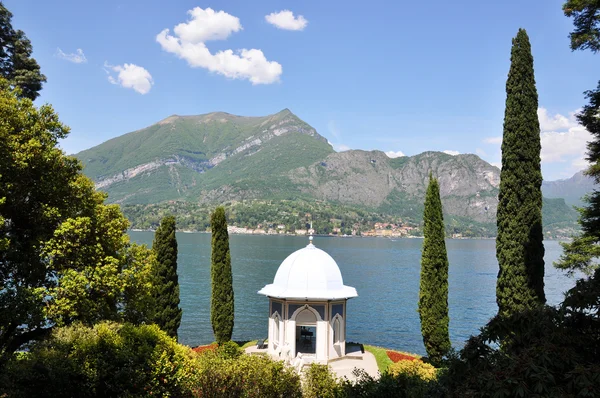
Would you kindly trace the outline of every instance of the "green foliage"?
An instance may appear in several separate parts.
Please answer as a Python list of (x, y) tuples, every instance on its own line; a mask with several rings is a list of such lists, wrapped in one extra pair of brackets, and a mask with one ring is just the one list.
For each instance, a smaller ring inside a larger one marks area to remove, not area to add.
[(334, 398), (338, 396), (340, 387), (338, 382), (330, 370), (329, 366), (313, 363), (305, 370), (304, 377), (304, 382), (302, 388), (303, 392), (302, 396), (305, 398)]
[(220, 345), (230, 340), (233, 331), (234, 321), (234, 295), (232, 281), (231, 258), (230, 259), (229, 241), (225, 211), (223, 207), (217, 207), (211, 216), (212, 243), (211, 264), (212, 296), (211, 294), (211, 322), (216, 341)]
[(7, 220), (0, 225), (0, 367), (13, 352), (32, 340), (44, 338), (55, 324), (62, 325), (78, 320), (90, 324), (102, 319), (116, 319), (140, 322), (146, 320), (151, 256), (146, 248), (130, 244), (126, 232), (128, 225), (117, 205), (104, 205), (105, 194), (95, 191), (93, 182), (81, 174), (81, 164), (74, 158), (66, 156), (57, 146), (58, 140), (67, 136), (69, 129), (61, 123), (51, 107), (45, 104), (37, 110), (29, 99), (20, 99), (5, 80), (0, 80), (0, 199), (0, 218)]
[(542, 226), (542, 208), (540, 154), (541, 149), (539, 123), (537, 113), (538, 105), (530, 43), (526, 32), (521, 28), (513, 41), (511, 53), (511, 65), (506, 85), (507, 98), (506, 102), (502, 148), (502, 166), (497, 217), (498, 233), (496, 241), (496, 252), (500, 268), (497, 283), (497, 301), (500, 314), (506, 315), (545, 303), (544, 284), (544, 252)]
[(239, 357), (243, 352), (239, 345), (235, 342), (229, 340), (219, 345), (216, 351), (217, 355), (225, 359), (234, 359)]
[(40, 68), (36, 60), (31, 57), (32, 50), (32, 46), (29, 40), (25, 35), (23, 31), (14, 29), (11, 24), (12, 14), (1, 2), (0, 5), (0, 76), (7, 80), (11, 87), (20, 89), (18, 96), (34, 100), (39, 96), (39, 92), (42, 88), (42, 83), (46, 82), (46, 77), (40, 72)]
[[(559, 268), (567, 270), (571, 274), (579, 270), (590, 276), (598, 267), (598, 259), (600, 255), (600, 207), (600, 191), (596, 190), (585, 199), (586, 206), (580, 209), (580, 224), (583, 231), (570, 242), (563, 243), (564, 253), (555, 265)], [(586, 173), (594, 179), (597, 184), (600, 180), (600, 121), (597, 115), (597, 110), (600, 105), (600, 82), (596, 90), (585, 92), (589, 102), (577, 116), (578, 121), (592, 134), (593, 140), (588, 143), (587, 159), (591, 164)]]
[(134, 326), (130, 324), (100, 323), (91, 328), (80, 325), (75, 325), (55, 330), (50, 339), (36, 345), (29, 354), (11, 362), (0, 380), (0, 396), (4, 393), (12, 397), (125, 397), (168, 396), (182, 397), (191, 396), (197, 379), (198, 365), (195, 359), (195, 355), (189, 348), (179, 345), (155, 325)]
[(600, 0), (568, 0), (563, 5), (564, 14), (568, 17), (573, 17), (575, 29), (570, 35), (570, 46), (572, 50), (582, 50), (589, 49), (593, 52), (598, 52), (600, 49), (600, 30), (598, 25), (600, 21)]
[(444, 225), (438, 181), (430, 175), (430, 179), (425, 200), (424, 221), (424, 238), (422, 251), (420, 285), (418, 309), (420, 317), (423, 341), (430, 360), (435, 363), (439, 363), (444, 355), (451, 347), (448, 328), (449, 321), (448, 308), (448, 261), (445, 243)]
[[(128, 223), (121, 213), (118, 206), (98, 203), (90, 216), (70, 218), (61, 223), (55, 230), (53, 236), (43, 246), (43, 259), (52, 272), (48, 277), (55, 282), (44, 290), (46, 300), (44, 311), (46, 318), (61, 326), (80, 321), (90, 325), (102, 320), (121, 320), (127, 316), (138, 317), (140, 322), (147, 319), (138, 305), (150, 295), (150, 272), (151, 263), (147, 261), (150, 254), (146, 248), (130, 244), (126, 231)], [(129, 308), (128, 303), (135, 308)]]
[(414, 360), (401, 360), (391, 365), (388, 370), (392, 375), (399, 375), (401, 374), (412, 377), (417, 377), (426, 382), (436, 380), (437, 376), (437, 370), (433, 365), (426, 363), (418, 359)]
[(271, 398), (300, 398), (302, 394), (300, 378), (296, 372), (281, 361), (274, 361), (264, 356), (256, 355), (242, 355), (235, 359), (225, 358), (214, 352), (208, 351), (199, 356), (199, 370), (197, 374), (198, 380), (194, 389), (197, 396), (216, 398), (260, 397)]
[(182, 311), (179, 307), (180, 302), (178, 277), (177, 270), (177, 256), (178, 250), (176, 236), (176, 230), (175, 217), (171, 216), (166, 216), (161, 222), (160, 226), (156, 231), (152, 249), (156, 256), (156, 265), (154, 269), (153, 276), (155, 308), (153, 315), (152, 320), (156, 324), (170, 336), (177, 339), (177, 332), (181, 322), (182, 315)]
[[(509, 317), (497, 316), (486, 325), (479, 336), (471, 337), (459, 355), (455, 355), (450, 359), (447, 381), (451, 396), (462, 397), (529, 397), (533, 396), (546, 397), (592, 397), (600, 395), (600, 366), (598, 362), (600, 331), (597, 315), (575, 311), (573, 307), (564, 304), (560, 310), (550, 307), (539, 307), (521, 312), (515, 312)], [(596, 312), (598, 308), (597, 302), (595, 308)]]

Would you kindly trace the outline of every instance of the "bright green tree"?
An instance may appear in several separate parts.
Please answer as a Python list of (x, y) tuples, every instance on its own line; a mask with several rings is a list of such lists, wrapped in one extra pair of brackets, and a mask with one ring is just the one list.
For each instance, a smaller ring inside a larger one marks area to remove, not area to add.
[(230, 255), (226, 216), (224, 208), (220, 206), (215, 209), (211, 216), (212, 243), (211, 264), (212, 296), (211, 297), (211, 322), (216, 341), (220, 345), (225, 342), (231, 340), (234, 323), (234, 294), (232, 280), (231, 260)]
[(105, 194), (95, 191), (93, 182), (81, 173), (82, 167), (77, 159), (66, 156), (57, 146), (58, 140), (67, 136), (69, 129), (62, 124), (50, 106), (46, 105), (36, 108), (29, 99), (20, 98), (7, 81), (0, 78), (0, 199), (0, 248), (0, 369), (12, 353), (28, 342), (45, 337), (55, 325), (64, 325), (76, 321), (91, 324), (101, 319), (129, 320), (131, 313), (143, 315), (145, 298), (149, 295), (149, 273), (151, 257), (149, 250), (130, 244), (126, 232), (129, 224), (116, 205), (104, 205)]
[(12, 87), (18, 87), (22, 90), (19, 95), (34, 100), (39, 96), (39, 92), (42, 88), (42, 83), (46, 82), (46, 77), (41, 73), (40, 68), (36, 60), (31, 57), (32, 50), (32, 46), (29, 40), (25, 35), (23, 31), (14, 29), (11, 24), (12, 14), (0, 1), (0, 75), (8, 81)]
[(449, 323), (448, 306), (448, 261), (445, 243), (445, 230), (438, 181), (430, 175), (430, 179), (427, 190), (424, 208), (424, 238), (422, 251), (419, 300), (418, 309), (420, 316), (422, 337), (428, 356), (433, 363), (438, 363), (451, 347), (448, 328)]
[(177, 270), (177, 258), (178, 250), (176, 236), (176, 226), (175, 217), (171, 216), (166, 216), (162, 220), (155, 234), (153, 245), (153, 250), (156, 256), (156, 264), (154, 272), (155, 304), (155, 311), (153, 317), (153, 321), (170, 336), (177, 338), (177, 332), (181, 322), (182, 315), (182, 311), (179, 307), (180, 299), (180, 295)]
[(500, 315), (506, 316), (529, 308), (533, 308), (545, 303), (544, 286), (544, 253), (541, 211), (542, 207), (540, 154), (541, 148), (539, 123), (537, 114), (538, 98), (535, 83), (532, 54), (528, 35), (524, 29), (520, 29), (512, 42), (511, 65), (506, 85), (507, 98), (506, 102), (502, 148), (502, 164), (497, 215), (498, 232), (496, 242), (496, 253), (500, 269), (497, 282), (497, 301)]

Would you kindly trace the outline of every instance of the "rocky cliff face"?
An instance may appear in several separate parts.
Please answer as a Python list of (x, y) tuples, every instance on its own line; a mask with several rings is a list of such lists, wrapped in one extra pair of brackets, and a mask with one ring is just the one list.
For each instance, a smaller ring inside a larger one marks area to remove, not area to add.
[(570, 178), (561, 180), (551, 181), (543, 181), (542, 186), (542, 191), (544, 196), (550, 198), (563, 198), (567, 204), (572, 205), (579, 206), (583, 205), (582, 197), (598, 188), (592, 178), (585, 175), (583, 171), (579, 171)]
[(354, 150), (331, 154), (327, 158), (308, 167), (295, 169), (289, 173), (290, 179), (301, 187), (302, 192), (310, 193), (319, 199), (337, 201), (348, 204), (357, 204), (376, 208), (381, 206), (396, 192), (404, 193), (408, 198), (418, 202), (423, 200), (430, 172), (439, 179), (441, 195), (445, 213), (472, 218), (481, 222), (489, 222), (494, 219), (497, 206), (497, 199), (500, 171), (475, 155), (461, 155), (453, 156), (438, 152), (426, 152), (416, 156), (391, 159), (381, 151), (358, 151)]

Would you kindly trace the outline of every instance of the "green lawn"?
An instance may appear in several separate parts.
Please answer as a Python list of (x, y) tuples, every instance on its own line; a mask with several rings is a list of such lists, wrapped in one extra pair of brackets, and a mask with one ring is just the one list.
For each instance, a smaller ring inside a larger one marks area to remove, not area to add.
[(393, 363), (386, 353), (386, 349), (379, 347), (368, 345), (364, 345), (365, 350), (373, 354), (375, 357), (380, 373), (385, 372), (389, 366)]
[(240, 347), (242, 350), (246, 348), (251, 346), (256, 345), (258, 340), (253, 340), (251, 341), (236, 341), (236, 342)]
[(392, 351), (411, 356), (417, 358), (421, 358), (421, 356), (416, 354), (395, 350), (390, 350), (383, 348), (375, 346), (368, 345), (364, 345), (365, 350), (373, 354), (375, 357), (380, 373), (382, 373), (387, 370), (387, 369), (393, 362), (387, 354), (387, 351)]

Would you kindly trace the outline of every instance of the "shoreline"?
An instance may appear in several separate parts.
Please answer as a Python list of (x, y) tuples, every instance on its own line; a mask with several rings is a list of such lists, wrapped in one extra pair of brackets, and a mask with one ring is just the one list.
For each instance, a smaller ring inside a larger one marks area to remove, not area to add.
[[(310, 236), (330, 238), (373, 238), (388, 239), (392, 241), (399, 239), (423, 239), (423, 236), (387, 236), (371, 235), (367, 236), (357, 235), (336, 235), (332, 234), (328, 235), (322, 234), (299, 234), (283, 233), (279, 234), (257, 233), (233, 232), (229, 232), (229, 235), (260, 236), (278, 236), (301, 237), (306, 237)], [(447, 240), (495, 240), (497, 237), (446, 237)], [(561, 237), (559, 238), (544, 238), (545, 241), (569, 242), (573, 238)], [(210, 234), (210, 232), (208, 231), (177, 230), (178, 233), (183, 233), (190, 234), (194, 233), (203, 234)], [(155, 230), (149, 229), (128, 229), (127, 232), (155, 232)]]

